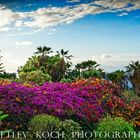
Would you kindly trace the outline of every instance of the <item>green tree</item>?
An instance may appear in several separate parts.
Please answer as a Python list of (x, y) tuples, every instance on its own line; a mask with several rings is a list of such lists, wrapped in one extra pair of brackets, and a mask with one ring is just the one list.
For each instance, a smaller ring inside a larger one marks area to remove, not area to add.
[(77, 72), (76, 71), (76, 76), (81, 77), (81, 73), (82, 67), (81, 63), (79, 63), (75, 65), (75, 68)]
[(71, 55), (69, 55), (69, 50), (65, 51), (62, 49), (59, 51), (61, 52), (57, 51), (57, 54), (67, 62), (70, 61), (73, 56)]
[(66, 73), (66, 68), (64, 58), (63, 60), (60, 56), (56, 55), (54, 56), (52, 56), (48, 59), (46, 67), (47, 71), (51, 76), (52, 77), (52, 81), (60, 81), (64, 76), (65, 71)]
[(4, 71), (3, 73), (0, 73), (0, 78), (6, 79), (15, 80), (16, 78), (16, 73), (8, 73)]
[(96, 63), (98, 62), (90, 60), (88, 60), (86, 61), (82, 61), (82, 62), (77, 64), (76, 66), (75, 64), (75, 70), (76, 68), (79, 77), (85, 77), (83, 78), (87, 77), (85, 78), (90, 77), (92, 77), (94, 75), (95, 75), (95, 74), (92, 73), (95, 73), (96, 70), (96, 74), (97, 76), (98, 74), (97, 75), (98, 71), (97, 73), (97, 67), (100, 65)]
[(37, 51), (33, 54), (42, 55), (40, 56), (45, 56), (53, 52), (51, 48), (50, 47), (42, 46), (44, 47), (39, 46), (41, 47), (37, 47)]
[(140, 61), (135, 61), (137, 62), (132, 61), (127, 67), (126, 65), (126, 70), (129, 72), (136, 71), (140, 71)]
[(50, 47), (42, 46), (44, 47), (39, 46), (41, 47), (37, 47), (37, 50), (34, 54), (38, 55), (38, 61), (40, 66), (44, 66), (45, 68), (47, 61), (47, 59), (50, 57), (48, 55), (53, 52), (51, 48)]
[(100, 65), (96, 63), (98, 62), (90, 60), (89, 60), (85, 62), (87, 63), (86, 64), (87, 68), (89, 71), (95, 69)]
[(135, 91), (140, 97), (140, 61), (135, 61), (137, 62), (132, 61), (127, 67), (126, 65), (126, 70), (131, 73), (133, 73), (130, 78), (131, 78), (131, 81), (133, 85)]
[(125, 72), (122, 70), (118, 70), (107, 74), (107, 76), (109, 79), (110, 80), (114, 82), (119, 86), (123, 85), (122, 84), (122, 81), (124, 77)]
[(70, 61), (72, 57), (73, 56), (68, 54), (69, 51), (64, 51), (62, 48), (59, 53), (57, 50), (57, 55), (55, 55), (49, 56), (50, 52), (51, 54), (52, 52), (51, 48), (45, 46), (43, 47), (38, 47), (36, 52), (33, 54), (37, 54), (29, 58), (25, 65), (18, 68), (18, 72), (22, 78), (20, 79), (24, 79), (26, 77), (26, 73), (30, 73), (29, 72), (41, 70), (44, 74), (48, 74), (52, 77), (52, 81), (59, 81), (63, 78), (65, 78), (66, 71), (70, 69), (71, 63)]
[(61, 58), (61, 66), (63, 67), (60, 67), (64, 69), (60, 69), (63, 71), (63, 77), (64, 79), (67, 71), (68, 71), (72, 64), (71, 60), (73, 56), (71, 55), (69, 55), (69, 50), (66, 51), (62, 49), (59, 51), (61, 52), (57, 51), (57, 55)]

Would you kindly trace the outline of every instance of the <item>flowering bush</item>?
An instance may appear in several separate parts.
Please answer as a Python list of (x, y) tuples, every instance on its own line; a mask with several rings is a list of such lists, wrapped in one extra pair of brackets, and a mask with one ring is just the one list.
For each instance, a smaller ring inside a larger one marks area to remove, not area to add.
[(6, 79), (1, 79), (0, 77), (0, 85), (6, 85), (11, 83), (11, 81)]
[(48, 82), (41, 86), (30, 84), (11, 83), (12, 84), (0, 84), (0, 109), (7, 113), (11, 116), (9, 121), (14, 128), (18, 129), (23, 126), (27, 126), (28, 120), (32, 117), (38, 114), (46, 114), (50, 115), (55, 116), (62, 120), (69, 119), (73, 119), (80, 123), (84, 122), (88, 123), (97, 123), (105, 114), (109, 114), (115, 116), (121, 116), (130, 122), (135, 121), (135, 126), (140, 126), (139, 111), (140, 107), (139, 104), (134, 102), (132, 106), (127, 103), (121, 98), (121, 94), (119, 88), (112, 83), (108, 82), (104, 80), (96, 79), (89, 79), (85, 80), (81, 80), (71, 83), (50, 83)]
[[(135, 127), (140, 128), (140, 101), (132, 100), (129, 102), (121, 95), (120, 88), (113, 83), (109, 82), (108, 81), (95, 78), (89, 78), (91, 79), (86, 79), (75, 81), (77, 82), (75, 82), (71, 84), (80, 88), (82, 84), (82, 86), (89, 86), (89, 85), (95, 88), (96, 88), (96, 92), (100, 93), (97, 95), (102, 97), (99, 100), (98, 98), (98, 103), (101, 105), (105, 112), (105, 113), (109, 114), (113, 116), (120, 117), (122, 117), (127, 121), (131, 123), (133, 122)], [(98, 111), (98, 113), (100, 109), (96, 107), (96, 108)], [(89, 107), (87, 107), (88, 112), (89, 111)], [(85, 111), (85, 113), (86, 113), (88, 114), (89, 113)], [(92, 105), (95, 106), (96, 106), (96, 104)], [(95, 114), (94, 111), (93, 114)], [(95, 95), (95, 92), (94, 93)]]

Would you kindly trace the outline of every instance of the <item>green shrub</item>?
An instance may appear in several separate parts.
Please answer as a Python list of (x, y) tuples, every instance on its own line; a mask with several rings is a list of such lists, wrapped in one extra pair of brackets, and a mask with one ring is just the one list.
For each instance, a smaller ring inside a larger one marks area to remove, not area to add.
[(71, 140), (72, 138), (72, 132), (80, 132), (82, 129), (80, 125), (81, 124), (77, 124), (79, 123), (72, 121), (74, 120), (66, 120), (62, 122), (62, 130), (65, 134), (65, 138), (63, 139), (67, 140)]
[(21, 82), (25, 82), (26, 80), (27, 74), (29, 73), (21, 72), (19, 74), (19, 81)]
[(63, 78), (59, 81), (63, 83), (72, 82), (72, 80), (70, 79)]
[[(59, 132), (57, 133), (58, 134), (54, 133), (53, 136), (55, 136), (55, 134), (58, 139), (71, 140), (72, 138), (72, 132), (80, 132), (82, 129), (80, 125), (72, 120), (69, 120), (61, 121), (57, 118), (53, 116), (47, 115), (38, 115), (31, 119), (31, 122), (30, 120), (28, 130), (28, 134), (27, 136), (28, 140), (37, 140), (37, 136), (41, 136), (42, 139), (40, 140), (45, 140), (46, 138), (42, 136), (44, 135), (45, 133), (47, 137), (48, 136), (46, 132), (49, 132), (50, 135), (49, 135), (48, 139), (52, 139), (51, 134), (51, 132)], [(38, 134), (40, 135), (37, 135)]]
[[(3, 111), (0, 111), (0, 125), (1, 125), (3, 120), (7, 118), (9, 115), (7, 114), (3, 114)], [(11, 132), (13, 130), (3, 130), (5, 131), (0, 131), (0, 135), (2, 136), (6, 134)]]
[[(119, 117), (112, 118), (109, 116), (105, 118), (99, 122), (97, 129), (97, 131), (96, 131), (98, 135), (98, 140), (102, 140), (102, 139), (107, 140), (112, 139), (130, 140), (134, 140), (138, 139), (133, 136), (135, 135), (131, 135), (129, 138), (129, 133), (135, 133), (134, 128), (133, 130), (133, 125), (128, 123), (129, 122), (126, 122), (123, 118)], [(101, 135), (98, 134), (101, 133), (99, 134), (104, 133), (109, 134), (109, 136), (102, 135), (102, 138), (101, 137)], [(115, 136), (118, 138), (111, 138), (111, 137), (114, 133), (114, 137)], [(119, 133), (119, 136), (116, 136), (115, 133)], [(119, 138), (120, 135), (121, 138)], [(127, 138), (125, 137), (127, 136)], [(126, 133), (126, 136), (125, 135)]]
[[(60, 132), (61, 128), (61, 121), (57, 118), (53, 116), (47, 115), (38, 115), (31, 119), (30, 123), (29, 121), (28, 134), (28, 139), (31, 140), (36, 140), (40, 138), (37, 138), (37, 134), (39, 134), (39, 137), (40, 135), (42, 139), (40, 140), (44, 140), (46, 139), (43, 135), (47, 136), (47, 131), (48, 133), (55, 132)], [(48, 138), (51, 139), (51, 137)]]
[(37, 71), (26, 72), (28, 73), (22, 72), (19, 73), (19, 78), (21, 82), (33, 82), (37, 84), (42, 84), (47, 81), (51, 81), (51, 76), (49, 74), (45, 73), (44, 73), (40, 70), (35, 70)]
[(96, 70), (97, 69), (93, 70), (89, 70), (91, 71), (87, 70), (82, 72), (82, 76), (83, 78), (96, 77), (100, 78), (102, 74), (102, 71)]

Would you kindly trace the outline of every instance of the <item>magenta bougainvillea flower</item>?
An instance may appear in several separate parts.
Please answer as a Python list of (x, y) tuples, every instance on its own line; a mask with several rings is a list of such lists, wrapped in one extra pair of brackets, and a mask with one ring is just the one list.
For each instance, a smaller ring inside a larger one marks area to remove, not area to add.
[(35, 115), (40, 114), (47, 114), (59, 117), (61, 119), (71, 119), (75, 118), (78, 120), (84, 120), (88, 122), (98, 122), (100, 118), (104, 116), (104, 114), (108, 113), (112, 114), (115, 109), (115, 112), (129, 110), (130, 106), (126, 104), (120, 96), (120, 92), (119, 88), (112, 83), (106, 81), (94, 79), (87, 80), (81, 80), (76, 82), (70, 83), (50, 83), (48, 82), (41, 86), (26, 86), (25, 84), (15, 83), (11, 83), (5, 84), (0, 86), (0, 109), (9, 114), (16, 124), (21, 124), (23, 120), (28, 120)]

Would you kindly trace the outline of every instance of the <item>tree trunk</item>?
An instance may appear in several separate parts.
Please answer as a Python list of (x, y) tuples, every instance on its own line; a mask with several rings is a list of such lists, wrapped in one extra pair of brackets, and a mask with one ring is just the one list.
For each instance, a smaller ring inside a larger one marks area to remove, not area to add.
[(137, 95), (140, 96), (140, 71), (135, 71), (132, 77), (131, 78), (132, 83), (134, 87), (134, 89)]

